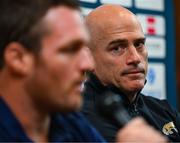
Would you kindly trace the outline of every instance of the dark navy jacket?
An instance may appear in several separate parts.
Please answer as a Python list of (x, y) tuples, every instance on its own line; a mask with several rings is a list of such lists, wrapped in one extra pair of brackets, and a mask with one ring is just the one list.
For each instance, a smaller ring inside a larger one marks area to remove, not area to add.
[[(49, 141), (52, 142), (105, 142), (104, 140), (99, 134), (89, 123), (83, 116), (82, 114), (73, 112), (75, 113), (56, 115), (52, 115), (51, 125), (49, 135)], [(20, 124), (11, 111), (4, 101), (0, 97), (0, 142), (32, 142), (32, 140), (28, 138)]]
[[(125, 108), (128, 112), (132, 118), (138, 116), (142, 116), (147, 122), (166, 136), (167, 136), (170, 141), (179, 141), (180, 143), (180, 114), (171, 107), (166, 100), (160, 100), (149, 96), (145, 96), (139, 93), (139, 94), (133, 103), (130, 103), (126, 96), (121, 93), (118, 88), (111, 88), (112, 91), (121, 96)], [(88, 79), (87, 80), (84, 84), (84, 89), (83, 94), (84, 100), (84, 104), (82, 112), (99, 131), (104, 137), (106, 140), (111, 142), (115, 140), (115, 137), (116, 133), (119, 129), (119, 128), (114, 120), (109, 117), (105, 117), (98, 112), (97, 107), (97, 102), (102, 94), (103, 96), (104, 94), (109, 87), (104, 87), (94, 74), (90, 74)]]

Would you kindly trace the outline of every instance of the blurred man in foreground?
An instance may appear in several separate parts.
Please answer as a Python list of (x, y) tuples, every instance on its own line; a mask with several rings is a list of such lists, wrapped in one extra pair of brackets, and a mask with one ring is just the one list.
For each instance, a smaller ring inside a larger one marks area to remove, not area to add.
[[(172, 141), (180, 141), (180, 115), (170, 107), (166, 100), (160, 100), (150, 97), (145, 96), (140, 93), (145, 84), (148, 64), (148, 56), (147, 49), (145, 46), (145, 37), (143, 33), (142, 28), (136, 16), (128, 10), (120, 6), (114, 5), (103, 5), (92, 11), (86, 18), (86, 23), (90, 33), (91, 39), (89, 46), (95, 62), (95, 69), (90, 73), (88, 78), (84, 85), (84, 103), (83, 112), (87, 117), (108, 141), (114, 141), (119, 127), (112, 117), (114, 116), (108, 116), (106, 117), (99, 112), (99, 108), (97, 105), (101, 97), (111, 90), (111, 93), (119, 95), (122, 99), (124, 105), (131, 117), (141, 116), (144, 117), (147, 122), (166, 136)], [(154, 137), (148, 136), (151, 140)], [(144, 134), (148, 134), (145, 130)], [(107, 113), (107, 110), (103, 111)]]
[[(81, 106), (82, 102), (82, 98), (80, 94), (82, 81), (84, 80), (84, 72), (93, 68), (93, 63), (89, 53), (86, 47), (89, 38), (81, 18), (79, 7), (74, 0), (0, 0), (0, 47), (1, 51), (0, 60), (0, 142), (58, 142), (106, 142), (81, 114), (77, 112)], [(141, 120), (137, 119), (124, 129), (122, 133), (131, 132), (131, 128), (135, 126), (142, 126), (142, 130), (137, 133), (140, 135), (144, 130), (149, 131), (156, 140), (165, 141), (162, 137), (152, 130)], [(118, 141), (123, 141), (121, 135), (118, 134)], [(136, 139), (146, 141), (147, 136), (140, 138)], [(133, 137), (135, 133), (133, 132), (132, 139), (139, 136)]]
[[(82, 98), (80, 94), (81, 84), (84, 79), (84, 72), (92, 68), (93, 64), (90, 58), (89, 54), (86, 50), (86, 44), (89, 38), (82, 22), (79, 10), (79, 7), (75, 1), (71, 0), (1, 0), (0, 5), (0, 46), (1, 51), (0, 68), (1, 68), (0, 75), (0, 141), (10, 141), (17, 142), (21, 141), (26, 142), (34, 141), (39, 142), (48, 142), (83, 141), (96, 141), (98, 142), (103, 140), (100, 136), (87, 122), (78, 112), (70, 113), (70, 112), (79, 110), (82, 103)], [(58, 116), (57, 112), (62, 113)]]

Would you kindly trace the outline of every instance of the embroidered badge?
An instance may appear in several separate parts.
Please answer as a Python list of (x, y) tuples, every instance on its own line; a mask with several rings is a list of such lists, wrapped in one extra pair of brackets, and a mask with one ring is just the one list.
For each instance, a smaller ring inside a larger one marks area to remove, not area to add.
[(175, 126), (173, 122), (170, 122), (168, 123), (163, 126), (162, 132), (166, 135), (170, 135), (174, 133), (174, 132), (178, 133), (178, 131)]

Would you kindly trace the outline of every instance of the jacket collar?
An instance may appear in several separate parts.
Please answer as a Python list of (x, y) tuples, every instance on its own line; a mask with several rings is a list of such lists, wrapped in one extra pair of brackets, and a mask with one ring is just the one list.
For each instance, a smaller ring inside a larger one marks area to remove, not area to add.
[[(116, 86), (110, 85), (107, 86), (103, 85), (96, 75), (92, 73), (89, 73), (88, 76), (88, 78), (85, 84), (86, 87), (86, 84), (90, 84), (90, 86), (91, 86), (96, 90), (98, 94), (97, 96), (99, 96), (103, 94), (105, 92), (109, 90), (110, 90), (116, 94), (120, 95), (123, 100), (124, 104), (127, 105), (135, 104), (136, 105), (139, 99), (141, 94), (140, 95), (141, 90), (138, 92), (136, 97), (134, 101), (130, 103), (130, 102), (126, 95), (118, 88)], [(145, 82), (146, 84), (146, 81)]]

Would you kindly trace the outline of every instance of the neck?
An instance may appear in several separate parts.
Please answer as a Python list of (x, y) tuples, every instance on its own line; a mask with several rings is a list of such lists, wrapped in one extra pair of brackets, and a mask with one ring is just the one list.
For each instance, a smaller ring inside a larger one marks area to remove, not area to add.
[(137, 95), (137, 93), (135, 94), (126, 94), (126, 96), (129, 100), (130, 104), (131, 103), (136, 99)]
[(41, 141), (45, 142), (48, 141), (48, 133), (49, 129), (50, 119), (49, 113), (48, 113), (42, 110), (44, 109), (38, 107), (33, 101), (33, 100), (30, 95), (29, 96), (23, 87), (23, 85), (22, 80), (20, 83), (19, 79), (11, 80), (13, 79), (9, 80), (7, 79), (11, 79), (5, 76), (3, 79), (1, 75), (0, 80), (0, 94), (2, 98), (6, 103), (9, 107), (20, 123), (26, 134), (32, 141), (43, 142)]
[(139, 92), (135, 91), (130, 92), (132, 91), (126, 91), (119, 88), (113, 85), (114, 86), (110, 86), (113, 91), (119, 94), (122, 94), (126, 100), (127, 101), (128, 101), (131, 105), (132, 101), (133, 103), (136, 98), (138, 94), (138, 93)]

